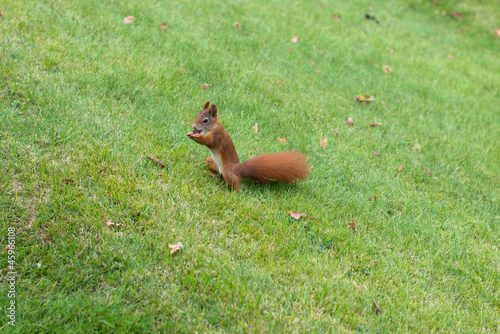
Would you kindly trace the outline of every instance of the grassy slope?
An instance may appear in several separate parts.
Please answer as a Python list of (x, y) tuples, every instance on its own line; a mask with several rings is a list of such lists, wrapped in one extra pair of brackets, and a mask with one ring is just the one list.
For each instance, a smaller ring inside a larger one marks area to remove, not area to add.
[[(0, 217), (3, 238), (9, 226), (17, 227), (17, 330), (24, 333), (151, 330), (202, 331), (365, 331), (499, 331), (500, 301), (499, 120), (500, 44), (493, 31), (500, 18), (495, 1), (467, 4), (455, 1), (417, 3), (417, 11), (405, 2), (366, 1), (310, 3), (286, 1), (185, 1), (143, 4), (139, 1), (5, 1), (2, 6), (0, 53)], [(295, 186), (277, 185), (263, 187), (245, 180), (241, 193), (229, 193), (223, 183), (204, 174), (203, 162), (209, 152), (185, 137), (196, 114), (208, 99), (218, 104), (223, 124), (231, 134), (242, 160), (259, 153), (297, 149), (309, 154), (313, 171), (309, 180)], [(353, 102), (359, 92), (374, 95), (378, 101), (368, 106)], [(314, 221), (288, 219), (287, 210), (296, 210), (318, 218)], [(181, 255), (170, 257), (168, 244), (181, 241), (186, 245)], [(119, 230), (102, 226), (104, 216), (126, 225)], [(461, 20), (433, 12), (449, 9), (465, 13)], [(163, 170), (143, 157), (153, 155), (167, 163)], [(368, 11), (378, 18), (382, 25), (362, 18)], [(354, 218), (360, 232), (356, 234), (346, 226)], [(0, 304), (7, 305), (7, 287), (4, 282)], [(2, 274), (6, 274), (7, 254), (0, 256)], [(378, 316), (371, 304), (375, 297), (383, 312)], [(123, 25), (124, 16), (135, 15), (134, 24)], [(319, 145), (320, 136), (329, 138), (326, 150)], [(166, 20), (172, 28), (163, 32), (158, 25)], [(354, 117), (354, 127), (345, 127), (347, 117)], [(281, 136), (288, 137), (288, 146), (278, 144)], [(384, 73), (382, 65), (390, 65), (394, 73)], [(205, 93), (200, 89), (203, 83), (213, 84)], [(242, 30), (233, 29), (234, 21), (242, 22)], [(383, 122), (382, 127), (368, 128), (372, 122)], [(257, 121), (260, 131), (254, 135), (252, 127)], [(2, 315), (0, 327), (9, 329)], [(296, 44), (290, 42), (293, 35), (300, 35)], [(339, 13), (341, 21), (333, 19), (331, 13)]]

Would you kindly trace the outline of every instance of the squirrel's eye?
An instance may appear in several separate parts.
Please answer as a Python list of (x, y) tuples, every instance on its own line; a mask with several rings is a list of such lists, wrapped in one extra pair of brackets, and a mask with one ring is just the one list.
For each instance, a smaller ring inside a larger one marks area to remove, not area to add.
[(208, 118), (206, 118), (202, 121), (205, 123), (208, 123), (209, 119), (208, 121)]

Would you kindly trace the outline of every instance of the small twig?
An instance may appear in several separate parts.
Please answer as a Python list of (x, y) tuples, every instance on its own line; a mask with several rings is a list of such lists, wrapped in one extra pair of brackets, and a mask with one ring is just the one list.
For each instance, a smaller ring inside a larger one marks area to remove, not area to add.
[(165, 164), (163, 162), (156, 158), (152, 156), (148, 156), (149, 159), (159, 164), (159, 166), (160, 164), (162, 168), (165, 168)]
[(379, 314), (382, 312), (380, 308), (375, 299), (374, 297), (373, 300), (373, 304), (376, 309), (376, 313)]

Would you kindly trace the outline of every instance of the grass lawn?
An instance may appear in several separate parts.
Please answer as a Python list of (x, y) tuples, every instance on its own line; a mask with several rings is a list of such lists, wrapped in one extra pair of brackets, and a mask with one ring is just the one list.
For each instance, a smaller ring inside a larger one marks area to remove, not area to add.
[[(8, 0), (0, 2), (0, 167), (0, 275), (0, 330), (5, 333), (72, 333), (209, 332), (232, 333), (419, 332), (491, 333), (500, 331), (500, 58), (500, 9), (497, 1), (380, 1), (228, 1)], [(232, 137), (241, 161), (262, 153), (298, 150), (308, 154), (312, 172), (308, 180), (294, 185), (278, 184), (264, 186), (245, 179), (239, 193), (230, 192), (221, 179), (207, 175), (204, 162), (210, 151), (186, 137), (197, 114), (208, 100), (218, 105), (221, 121)], [(354, 101), (362, 93), (376, 98), (370, 105)], [(9, 325), (8, 306), (15, 302), (15, 327)], [(171, 256), (169, 245), (182, 241), (184, 249)], [(8, 240), (15, 242), (14, 259), (9, 261)], [(152, 155), (165, 163), (165, 169), (146, 158)], [(296, 221), (287, 211), (308, 214)], [(15, 284), (8, 283), (9, 271), (16, 271)], [(124, 24), (126, 16), (135, 16), (134, 23)], [(354, 220), (357, 233), (347, 225)]]

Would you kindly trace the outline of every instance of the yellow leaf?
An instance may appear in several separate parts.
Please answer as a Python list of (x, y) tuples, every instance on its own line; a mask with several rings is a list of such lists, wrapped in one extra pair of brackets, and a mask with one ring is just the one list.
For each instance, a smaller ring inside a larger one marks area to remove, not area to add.
[(135, 17), (133, 16), (128, 16), (124, 18), (124, 24), (130, 24), (134, 22), (135, 21)]

